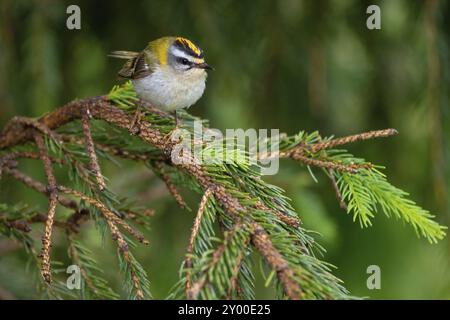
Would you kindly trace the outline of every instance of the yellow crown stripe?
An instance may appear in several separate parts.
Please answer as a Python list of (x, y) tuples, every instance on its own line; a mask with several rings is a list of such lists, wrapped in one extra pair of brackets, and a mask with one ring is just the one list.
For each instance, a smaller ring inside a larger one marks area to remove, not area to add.
[(176, 39), (181, 42), (190, 48), (196, 55), (200, 55), (201, 54), (201, 50), (193, 43), (189, 40), (185, 38), (179, 37)]

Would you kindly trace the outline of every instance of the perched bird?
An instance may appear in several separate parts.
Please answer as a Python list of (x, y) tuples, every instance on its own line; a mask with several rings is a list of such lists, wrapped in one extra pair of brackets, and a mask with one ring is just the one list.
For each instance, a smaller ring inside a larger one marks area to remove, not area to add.
[(119, 51), (114, 51), (109, 56), (128, 60), (118, 74), (120, 78), (131, 79), (133, 85), (138, 97), (149, 102), (155, 107), (165, 111), (175, 111), (183, 108), (187, 108), (194, 104), (203, 95), (207, 74), (206, 70), (212, 69), (204, 60), (203, 50), (188, 39), (181, 37), (163, 37), (149, 43), (147, 47), (141, 52)]

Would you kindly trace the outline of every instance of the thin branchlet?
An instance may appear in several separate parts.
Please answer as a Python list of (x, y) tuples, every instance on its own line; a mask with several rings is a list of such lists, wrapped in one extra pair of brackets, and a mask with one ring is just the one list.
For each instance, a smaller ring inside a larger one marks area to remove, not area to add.
[(58, 186), (57, 188), (59, 191), (68, 195), (72, 195), (81, 199), (93, 206), (97, 208), (102, 214), (104, 216), (105, 220), (109, 221), (115, 225), (119, 225), (124, 229), (131, 235), (135, 237), (138, 241), (144, 244), (148, 244), (148, 242), (143, 235), (133, 228), (126, 222), (120, 218), (109, 209), (108, 210), (107, 206), (100, 201), (84, 194), (76, 190), (71, 189), (64, 186)]
[(91, 170), (95, 176), (98, 186), (100, 190), (105, 190), (106, 186), (103, 176), (101, 172), (97, 157), (90, 127), (90, 122), (89, 109), (85, 107), (85, 112), (83, 112), (81, 118), (81, 122), (86, 149), (89, 159), (89, 165)]
[(45, 226), (44, 234), (42, 238), (42, 250), (40, 255), (42, 259), (42, 267), (41, 272), (43, 277), (47, 283), (51, 283), (51, 273), (50, 252), (52, 244), (51, 235), (52, 237), (53, 226), (58, 197), (56, 186), (56, 179), (54, 175), (51, 161), (42, 135), (40, 132), (36, 131), (34, 135), (35, 142), (38, 148), (40, 157), (43, 163), (45, 172), (47, 177), (48, 184), (49, 200), (47, 218)]
[(343, 137), (334, 139), (328, 141), (320, 142), (311, 146), (310, 148), (311, 152), (316, 153), (321, 150), (335, 148), (335, 147), (359, 141), (367, 140), (377, 138), (383, 138), (398, 134), (398, 131), (394, 129), (390, 128), (390, 129), (379, 130), (371, 131), (353, 135)]
[[(215, 200), (234, 221), (234, 228), (225, 233), (224, 243), (244, 224), (249, 227), (250, 239), (249, 243), (257, 249), (270, 267), (275, 271), (286, 295), (292, 299), (299, 299), (305, 296), (293, 269), (285, 256), (275, 246), (269, 234), (261, 224), (252, 220), (249, 210), (259, 209), (273, 214), (290, 228), (298, 228), (300, 221), (296, 218), (269, 208), (260, 201), (251, 209), (242, 203), (250, 199), (249, 195), (243, 199), (238, 197), (211, 176), (206, 168), (201, 165), (189, 154), (183, 154), (183, 160), (176, 163), (171, 161), (171, 155), (176, 143), (172, 141), (154, 125), (145, 119), (145, 114), (141, 115), (137, 119), (112, 103), (106, 95), (82, 100), (76, 100), (34, 121), (21, 118), (14, 118), (9, 122), (0, 135), (0, 149), (9, 148), (36, 138), (36, 132), (46, 135), (53, 139), (59, 138), (53, 131), (72, 120), (82, 119), (83, 130), (90, 159), (91, 171), (99, 173), (94, 167), (98, 162), (95, 157), (95, 150), (89, 125), (83, 110), (89, 109), (90, 114), (93, 118), (100, 119), (118, 128), (126, 130), (160, 151), (162, 159), (147, 158), (143, 155), (135, 155), (112, 146), (96, 146), (107, 153), (130, 158), (134, 160), (151, 160), (158, 172), (181, 207), (186, 207), (184, 202), (170, 179), (164, 171), (163, 162), (192, 176), (201, 188), (206, 191), (202, 199), (192, 230), (187, 257), (193, 252), (194, 241), (199, 231), (200, 224), (208, 198), (213, 196)], [(5, 172), (31, 187), (47, 195), (50, 199), (49, 212), (46, 224), (55, 213), (50, 214), (50, 208), (56, 205), (57, 200), (64, 205), (60, 197), (52, 196), (58, 189), (61, 193), (78, 197), (98, 209), (103, 215), (125, 261), (130, 267), (131, 278), (138, 298), (144, 297), (143, 291), (129, 254), (128, 245), (119, 229), (121, 227), (140, 241), (146, 243), (142, 236), (114, 213), (103, 202), (63, 186), (55, 187), (57, 182), (49, 178), (48, 168), (52, 165), (48, 154), (43, 157), (42, 144), (35, 140), (40, 150), (40, 158), (44, 164), (50, 189), (46, 190), (45, 186), (24, 175), (8, 164), (10, 160), (4, 160), (2, 166)], [(302, 143), (290, 150), (286, 150), (275, 155), (271, 154), (266, 156), (288, 157), (308, 165), (320, 167), (329, 170), (332, 177), (331, 169), (339, 172), (357, 174), (359, 170), (369, 168), (370, 164), (343, 163), (323, 157), (321, 151), (353, 142), (392, 135), (397, 132), (393, 129), (387, 129), (319, 142), (307, 145)], [(197, 298), (209, 279), (205, 274), (198, 277), (194, 283), (189, 279), (186, 289), (186, 295), (190, 298)], [(237, 275), (242, 258), (238, 258), (233, 268), (230, 290), (238, 290)], [(163, 118), (170, 118), (171, 116), (157, 110), (147, 103), (140, 101), (144, 113), (152, 113)], [(226, 250), (223, 243), (212, 254), (212, 264), (217, 263)], [(185, 264), (188, 269), (193, 265), (187, 258)], [(332, 179), (333, 187), (339, 192), (336, 181)], [(342, 206), (342, 195), (336, 192)], [(97, 176), (97, 184), (101, 184)], [(245, 216), (245, 222), (241, 219)]]
[(346, 210), (344, 211), (348, 211), (348, 207), (344, 200), (341, 192), (339, 189), (334, 173), (332, 169), (329, 169), (328, 173), (334, 190), (335, 191), (336, 197), (339, 203), (340, 208)]
[(207, 189), (202, 197), (196, 217), (192, 228), (188, 246), (184, 265), (187, 271), (186, 280), (186, 296), (189, 297), (189, 293), (191, 289), (192, 285), (191, 280), (192, 282), (192, 274), (191, 270), (192, 266), (192, 258), (191, 256), (193, 253), (195, 241), (199, 231), (203, 215), (207, 205), (207, 202), (213, 191)]
[(180, 207), (181, 209), (185, 209), (187, 206), (178, 190), (177, 189), (175, 185), (165, 171), (164, 168), (163, 162), (159, 161), (155, 161), (154, 163), (154, 167), (159, 175), (166, 185), (168, 190), (175, 200)]

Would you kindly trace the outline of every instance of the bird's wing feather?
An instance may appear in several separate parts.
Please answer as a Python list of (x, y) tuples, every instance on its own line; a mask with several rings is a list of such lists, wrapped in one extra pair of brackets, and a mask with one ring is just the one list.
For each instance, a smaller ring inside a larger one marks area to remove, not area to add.
[(128, 51), (112, 51), (108, 56), (110, 57), (122, 59), (131, 59), (139, 55), (139, 53), (138, 52)]
[(127, 51), (113, 51), (109, 56), (116, 58), (124, 59), (128, 59), (122, 68), (118, 73), (119, 77), (127, 79), (137, 79), (145, 77), (151, 74), (153, 71), (148, 62), (149, 57), (144, 51), (140, 53)]

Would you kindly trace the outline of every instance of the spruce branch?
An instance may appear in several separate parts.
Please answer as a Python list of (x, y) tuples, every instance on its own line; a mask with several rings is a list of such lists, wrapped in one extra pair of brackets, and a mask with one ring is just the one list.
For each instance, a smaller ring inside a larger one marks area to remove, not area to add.
[(74, 234), (71, 232), (67, 232), (68, 248), (69, 255), (80, 269), (81, 276), (86, 284), (86, 288), (80, 292), (84, 297), (88, 291), (94, 298), (103, 299), (117, 299), (119, 296), (108, 286), (107, 281), (103, 279), (100, 275), (102, 272), (95, 260), (92, 252), (78, 241), (74, 239)]
[(309, 150), (313, 153), (316, 153), (322, 150), (327, 149), (335, 148), (339, 146), (360, 141), (372, 139), (377, 138), (383, 138), (392, 136), (398, 134), (398, 131), (394, 129), (385, 129), (383, 130), (377, 130), (344, 137), (335, 139), (330, 139), (326, 141), (320, 142), (312, 146)]
[(366, 227), (371, 225), (371, 220), (377, 210), (378, 205), (388, 217), (393, 216), (406, 222), (412, 225), (417, 234), (423, 236), (431, 243), (435, 243), (444, 237), (446, 227), (440, 225), (433, 220), (434, 216), (427, 211), (416, 205), (415, 202), (407, 198), (409, 194), (400, 189), (393, 186), (388, 182), (383, 174), (376, 170), (368, 170), (366, 169), (357, 176), (350, 178), (347, 174), (335, 173), (337, 179), (337, 183), (343, 199), (348, 203), (347, 213), (353, 212), (354, 220), (358, 218), (362, 227)]
[[(266, 182), (248, 164), (245, 154), (230, 163), (200, 164), (193, 154), (183, 153), (175, 164), (171, 156), (177, 143), (166, 138), (176, 125), (173, 117), (139, 100), (129, 82), (122, 86), (116, 86), (108, 95), (73, 101), (54, 111), (30, 122), (14, 118), (5, 127), (0, 136), (0, 166), (4, 172), (49, 197), (56, 191), (66, 196), (75, 196), (90, 206), (91, 216), (96, 217), (96, 210), (106, 223), (118, 247), (119, 261), (135, 298), (149, 297), (147, 275), (129, 250), (130, 241), (122, 234), (121, 229), (145, 244), (145, 239), (123, 219), (146, 216), (126, 207), (120, 209), (122, 201), (108, 189), (98, 193), (98, 177), (93, 169), (93, 154), (108, 160), (111, 155), (144, 162), (153, 167), (166, 184), (178, 203), (184, 205), (176, 187), (185, 186), (204, 194), (193, 226), (179, 286), (175, 289), (174, 296), (189, 298), (225, 298), (233, 296), (253, 297), (253, 272), (249, 265), (248, 253), (253, 250), (259, 253), (265, 264), (276, 276), (275, 283), (280, 286), (279, 298), (331, 299), (350, 297), (337, 278), (332, 275), (330, 265), (316, 258), (314, 252), (322, 250), (300, 224), (300, 219), (281, 189)], [(309, 134), (302, 132), (293, 136), (283, 136), (279, 144), (279, 152), (260, 154), (259, 158), (290, 158), (309, 166), (319, 167), (329, 175), (341, 206), (347, 205), (347, 212), (353, 212), (363, 225), (369, 225), (378, 205), (388, 215), (393, 215), (408, 222), (422, 235), (434, 242), (445, 237), (444, 228), (432, 220), (432, 216), (407, 198), (407, 194), (389, 184), (379, 171), (377, 166), (335, 148), (348, 143), (393, 135), (397, 131), (389, 129), (334, 139), (323, 138), (316, 132)], [(51, 164), (51, 156), (75, 172), (73, 180), (83, 191), (60, 185), (49, 190), (43, 184), (28, 177), (16, 169), (16, 163), (21, 157), (7, 156), (26, 142), (33, 142), (37, 131), (48, 140), (51, 154), (40, 158), (43, 163)], [(223, 235), (215, 235), (214, 224), (219, 222), (223, 228)], [(90, 140), (91, 146), (86, 153), (81, 136)], [(55, 201), (68, 206), (67, 198), (57, 197)], [(86, 127), (85, 112), (87, 107), (91, 116)], [(184, 114), (183, 119), (195, 120), (196, 118)], [(183, 127), (193, 130), (187, 121)], [(80, 118), (82, 130), (76, 128)]]
[[(246, 242), (249, 235), (248, 225), (238, 220), (233, 228), (225, 232), (223, 241), (220, 241), (216, 249), (207, 251), (200, 259), (203, 261), (197, 265), (203, 265), (203, 269), (198, 267), (194, 271), (196, 280), (189, 289), (186, 295), (188, 299), (197, 299), (202, 294), (206, 298), (211, 298), (225, 296), (230, 289), (232, 284), (233, 274), (233, 262), (239, 259), (241, 252), (247, 250), (239, 245)], [(218, 288), (219, 292), (216, 292), (214, 284), (218, 284)]]
[(275, 270), (288, 296), (292, 299), (297, 299), (302, 298), (303, 294), (301, 289), (297, 282), (294, 279), (294, 271), (289, 267), (288, 263), (274, 246), (269, 236), (263, 228), (255, 223), (252, 226), (252, 242), (259, 251), (269, 263), (273, 270)]
[(329, 161), (325, 161), (320, 159), (315, 159), (296, 153), (292, 153), (290, 157), (293, 159), (303, 163), (307, 165), (312, 166), (340, 171), (354, 174), (358, 172), (358, 169), (353, 165), (346, 165), (339, 163)]
[(103, 215), (107, 222), (113, 224), (117, 229), (117, 225), (121, 226), (125, 230), (131, 235), (135, 237), (138, 241), (144, 244), (148, 244), (148, 241), (144, 237), (144, 236), (137, 231), (111, 211), (105, 204), (78, 191), (62, 186), (58, 186), (57, 189), (61, 192), (68, 195), (72, 195), (77, 197), (98, 209)]

